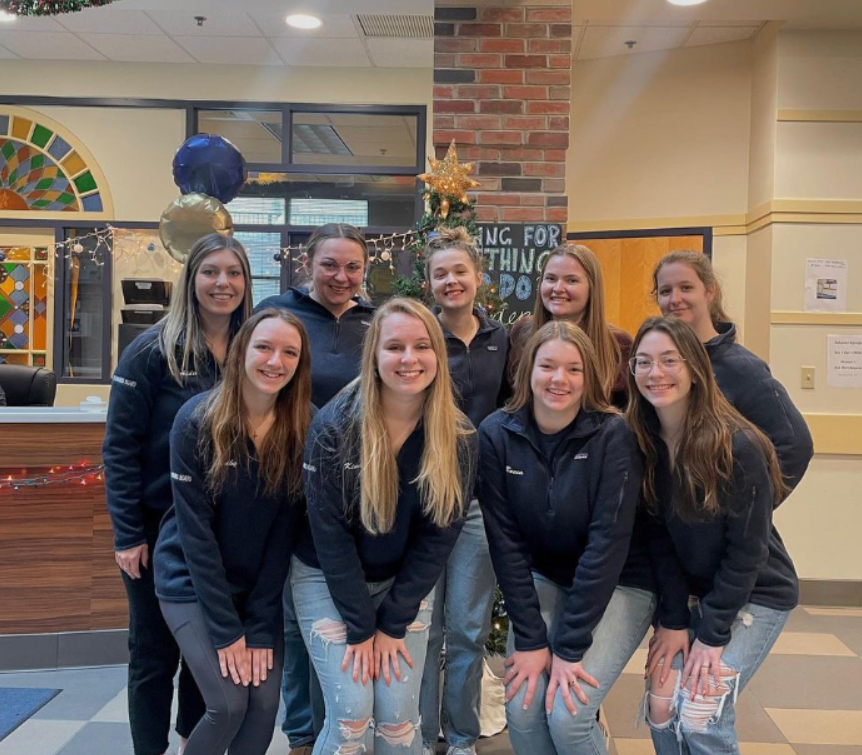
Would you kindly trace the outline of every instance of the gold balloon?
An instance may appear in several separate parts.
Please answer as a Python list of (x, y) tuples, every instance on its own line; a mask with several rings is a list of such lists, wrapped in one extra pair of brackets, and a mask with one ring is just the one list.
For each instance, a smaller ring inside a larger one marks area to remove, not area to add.
[(233, 223), (229, 212), (218, 199), (198, 193), (189, 193), (173, 201), (163, 213), (160, 220), (159, 232), (162, 243), (170, 255), (179, 262), (184, 262), (191, 248), (198, 239), (215, 231), (227, 236), (233, 236)]
[(481, 186), (479, 182), (468, 177), (475, 170), (472, 162), (460, 164), (458, 158), (455, 142), (453, 139), (445, 157), (442, 161), (429, 156), (428, 160), (431, 170), (427, 173), (419, 174), (418, 178), (430, 186), (432, 190), (441, 196), (440, 212), (443, 219), (447, 217), (451, 199), (464, 203), (469, 201), (466, 191)]

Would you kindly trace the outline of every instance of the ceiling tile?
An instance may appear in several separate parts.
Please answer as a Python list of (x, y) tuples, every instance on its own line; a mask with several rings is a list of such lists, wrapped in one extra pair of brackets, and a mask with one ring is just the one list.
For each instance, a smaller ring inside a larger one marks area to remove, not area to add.
[(689, 47), (746, 40), (754, 36), (758, 31), (760, 27), (756, 26), (710, 27), (700, 26), (694, 30), (691, 36), (686, 42), (685, 46)]
[(271, 40), (271, 44), (275, 47), (282, 59), (291, 66), (371, 67), (371, 63), (363, 46), (359, 40), (344, 39), (319, 39), (280, 38)]
[(366, 42), (373, 64), (379, 67), (414, 68), (429, 68), (433, 66), (433, 40), (378, 39), (369, 37)]
[[(196, 12), (191, 10), (183, 12), (173, 11), (148, 11), (147, 15), (170, 36), (222, 37), (262, 37), (260, 30), (246, 13), (233, 10), (223, 10), (219, 8), (209, 12)], [(194, 19), (195, 15), (203, 15), (206, 19), (200, 27)]]
[(754, 27), (758, 28), (763, 25), (766, 21), (739, 20), (735, 21), (703, 20), (698, 22), (699, 27)]
[(121, 9), (110, 5), (102, 7), (86, 9), (80, 12), (65, 14), (57, 17), (58, 22), (66, 29), (74, 32), (133, 35), (163, 35), (162, 30), (142, 11)]
[(212, 64), (236, 64), (283, 65), (283, 61), (273, 49), (266, 39), (260, 38), (238, 37), (223, 37), (219, 38), (205, 37), (177, 36), (173, 39), (195, 58), (198, 62)]
[(3, 24), (0, 29), (5, 30), (25, 31), (48, 32), (52, 31), (61, 32), (65, 30), (57, 21), (50, 17), (45, 17), (21, 16), (11, 22)]
[(587, 26), (606, 27), (681, 27), (690, 28), (696, 23), (690, 20), (676, 19), (652, 19), (633, 17), (628, 18), (610, 19), (592, 18), (583, 21)]
[(114, 61), (139, 62), (195, 63), (195, 59), (186, 53), (183, 49), (167, 36), (81, 33), (80, 37), (109, 59)]
[(0, 43), (23, 58), (30, 59), (96, 60), (104, 60), (103, 56), (76, 36), (68, 32), (25, 32), (0, 30)]
[[(643, 26), (603, 27), (590, 25), (586, 30), (579, 54), (580, 60), (679, 48), (689, 34), (689, 27), (647, 27)], [(630, 40), (637, 42), (631, 51), (625, 43)]]
[(0, 46), (0, 59), (18, 59), (18, 56), (10, 50)]
[(276, 12), (272, 13), (252, 13), (251, 16), (268, 37), (315, 38), (358, 38), (358, 33), (352, 16), (348, 14), (337, 14), (313, 13), (324, 22), (318, 29), (310, 30), (297, 29), (287, 25), (285, 21), (288, 12)]

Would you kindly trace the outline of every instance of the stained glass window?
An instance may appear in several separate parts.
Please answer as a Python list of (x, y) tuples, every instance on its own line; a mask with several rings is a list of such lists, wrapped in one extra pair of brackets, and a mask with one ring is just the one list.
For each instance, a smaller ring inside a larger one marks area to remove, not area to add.
[(48, 288), (48, 249), (44, 247), (0, 247), (0, 363), (45, 366), (47, 349)]

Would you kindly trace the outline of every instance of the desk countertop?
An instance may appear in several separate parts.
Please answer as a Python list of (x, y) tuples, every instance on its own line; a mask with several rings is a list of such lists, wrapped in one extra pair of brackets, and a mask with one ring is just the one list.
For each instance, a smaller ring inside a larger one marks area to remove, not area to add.
[(106, 418), (106, 411), (107, 405), (100, 411), (83, 411), (75, 407), (0, 407), (0, 424), (49, 424), (104, 423)]

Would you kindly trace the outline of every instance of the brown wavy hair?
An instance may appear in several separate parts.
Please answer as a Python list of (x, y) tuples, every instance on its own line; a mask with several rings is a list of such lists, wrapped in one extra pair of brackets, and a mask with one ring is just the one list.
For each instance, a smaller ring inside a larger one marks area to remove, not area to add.
[(254, 314), (243, 324), (231, 344), (221, 380), (201, 406), (202, 417), (199, 446), (204, 458), (208, 458), (207, 483), (213, 494), (222, 490), (230, 470), (229, 462), (235, 461), (248, 469), (250, 464), (247, 412), (243, 398), (243, 386), (246, 380), (245, 357), (255, 329), (262, 321), (277, 318), (297, 329), (301, 338), (301, 349), (296, 371), (287, 385), (276, 396), (274, 421), (258, 452), (261, 476), (266, 494), (286, 493), (295, 494), (302, 490), (301, 466), (306, 436), (311, 420), (311, 361), (309, 340), (302, 322), (294, 315), (284, 310), (268, 308)]
[[(718, 388), (706, 350), (694, 330), (686, 323), (675, 318), (652, 317), (642, 324), (634, 340), (632, 351), (634, 356), (643, 338), (652, 331), (664, 333), (672, 340), (690, 373), (692, 384), (688, 395), (682, 433), (679, 439), (672, 472), (675, 486), (682, 494), (674, 497), (674, 513), (684, 521), (695, 522), (733, 511), (733, 503), (723, 493), (733, 474), (733, 457), (732, 440), (735, 432), (742, 431), (762, 450), (766, 459), (772, 484), (774, 502), (782, 500), (786, 491), (773, 445), (761, 431), (741, 415), (727, 400)], [(633, 374), (628, 370), (629, 396), (626, 418), (645, 457), (643, 493), (647, 505), (654, 509), (658, 506), (655, 477), (658, 454), (655, 430), (659, 423), (655, 408), (640, 393)]]
[(671, 264), (684, 264), (692, 268), (707, 290), (713, 294), (713, 298), (710, 304), (710, 314), (713, 324), (732, 322), (724, 309), (722, 289), (711, 262), (708, 256), (700, 252), (692, 250), (675, 250), (663, 256), (656, 265), (652, 275), (653, 286), (652, 295), (658, 303), (658, 274), (663, 266)]
[(574, 345), (580, 352), (584, 366), (584, 390), (581, 405), (583, 409), (609, 413), (618, 413), (617, 409), (610, 405), (604, 390), (598, 370), (596, 351), (584, 330), (572, 322), (552, 320), (544, 325), (530, 337), (526, 344), (523, 355), (517, 366), (513, 394), (505, 407), (506, 412), (513, 413), (532, 405), (533, 395), (530, 383), (537, 352), (544, 344), (554, 340), (560, 340)]

